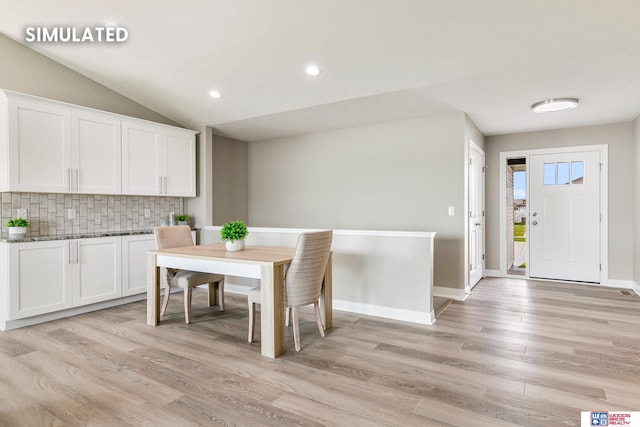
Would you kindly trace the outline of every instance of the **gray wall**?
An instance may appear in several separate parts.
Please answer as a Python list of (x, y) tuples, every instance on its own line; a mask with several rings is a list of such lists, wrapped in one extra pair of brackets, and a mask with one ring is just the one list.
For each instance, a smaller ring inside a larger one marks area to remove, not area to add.
[(499, 191), (499, 164), (500, 152), (581, 145), (609, 144), (609, 278), (620, 280), (633, 280), (633, 232), (633, 200), (634, 140), (632, 123), (615, 124), (546, 131), (486, 137), (486, 160), (488, 167), (486, 181), (487, 238), (486, 242), (487, 254), (486, 265), (488, 269), (499, 270), (499, 223), (500, 208)]
[[(464, 288), (464, 196), (466, 116), (461, 112), (446, 115), (391, 122), (249, 143), (249, 222), (252, 226), (417, 231), (435, 231), (435, 286)], [(447, 206), (455, 206), (456, 216), (447, 216)]]
[(634, 281), (638, 289), (640, 289), (640, 116), (634, 121), (635, 153), (634, 159), (635, 161), (634, 173), (635, 179), (635, 205), (634, 218), (635, 222), (634, 233)]
[(248, 143), (220, 136), (213, 135), (213, 225), (220, 225), (233, 220), (240, 220), (248, 222), (249, 218), (248, 211)]
[(176, 125), (171, 120), (70, 69), (1, 34), (0, 35), (0, 89), (5, 89), (111, 112), (167, 124)]

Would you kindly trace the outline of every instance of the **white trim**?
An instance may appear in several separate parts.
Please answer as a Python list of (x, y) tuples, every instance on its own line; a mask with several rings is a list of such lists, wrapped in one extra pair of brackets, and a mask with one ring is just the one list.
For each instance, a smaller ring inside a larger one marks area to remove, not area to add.
[(610, 279), (605, 283), (600, 284), (601, 286), (617, 288), (626, 289), (633, 289), (633, 281), (625, 280)]
[(499, 270), (490, 269), (486, 269), (484, 270), (485, 274), (485, 277), (505, 277), (505, 274), (501, 274), (503, 273)]
[[(506, 174), (507, 160), (510, 158), (526, 158), (526, 164), (530, 165), (530, 155), (569, 153), (585, 151), (600, 151), (600, 158), (602, 165), (602, 172), (600, 175), (600, 194), (601, 202), (600, 207), (602, 218), (600, 225), (601, 244), (600, 253), (602, 267), (600, 277), (600, 282), (604, 287), (608, 280), (609, 257), (608, 252), (609, 241), (608, 234), (608, 144), (598, 144), (596, 145), (571, 146), (541, 149), (534, 149), (500, 152), (500, 162), (499, 166), (500, 180), (499, 184), (500, 190), (499, 200), (500, 214), (499, 238), (500, 268), (501, 277), (507, 277), (506, 254), (506, 206), (504, 202), (506, 198)], [(527, 175), (527, 194), (530, 194), (529, 189), (529, 172)], [(522, 278), (529, 278), (528, 275)]]
[[(372, 236), (395, 237), (408, 237), (431, 238), (435, 237), (436, 232), (404, 231), (369, 230), (333, 230), (333, 235), (361, 235)], [(278, 233), (297, 234), (308, 232), (321, 231), (325, 229), (288, 228), (256, 227), (248, 227), (249, 233), (254, 232)], [(223, 227), (219, 226), (208, 225), (203, 228), (207, 231), (218, 231)]]
[(640, 296), (640, 284), (639, 284), (636, 282), (632, 282), (632, 289), (636, 294)]
[(455, 300), (462, 301), (466, 300), (469, 295), (464, 289), (444, 287), (438, 286), (433, 286), (433, 296), (450, 298)]
[(425, 312), (386, 307), (349, 301), (337, 300), (333, 300), (333, 310), (343, 311), (378, 317), (389, 319), (409, 322), (427, 325), (432, 325), (435, 321), (435, 314), (433, 310), (428, 314)]
[[(337, 300), (333, 300), (332, 305), (334, 310), (354, 313), (396, 320), (429, 325), (433, 324), (435, 320), (435, 312), (432, 310), (429, 316), (424, 312), (388, 307), (374, 305), (349, 301)], [(253, 287), (225, 282), (225, 292), (235, 293), (241, 295), (247, 295), (249, 290)]]
[(4, 331), (24, 327), (55, 320), (81, 314), (113, 307), (147, 299), (146, 291), (144, 293), (107, 301), (97, 303), (73, 308), (21, 319), (13, 320), (0, 321), (0, 330)]

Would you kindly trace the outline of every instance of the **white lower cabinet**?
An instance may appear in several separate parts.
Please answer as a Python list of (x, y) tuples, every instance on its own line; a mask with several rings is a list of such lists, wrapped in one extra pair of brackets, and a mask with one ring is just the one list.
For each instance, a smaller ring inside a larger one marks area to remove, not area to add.
[(95, 238), (2, 244), (8, 246), (8, 273), (6, 290), (9, 296), (9, 310), (6, 320), (14, 320), (122, 297), (121, 252), (121, 237), (102, 237)]
[(72, 266), (69, 262), (69, 241), (46, 241), (8, 244), (8, 265), (8, 281), (9, 307), (8, 320), (12, 320), (47, 313), (72, 307)]
[(76, 255), (71, 265), (75, 267), (73, 273), (73, 305), (77, 306), (94, 303), (117, 298), (122, 296), (121, 275), (121, 237), (103, 237), (74, 240), (70, 241), (70, 252)]
[(128, 296), (147, 292), (147, 272), (146, 268), (147, 262), (147, 251), (157, 249), (154, 235), (144, 235), (122, 236), (122, 296)]

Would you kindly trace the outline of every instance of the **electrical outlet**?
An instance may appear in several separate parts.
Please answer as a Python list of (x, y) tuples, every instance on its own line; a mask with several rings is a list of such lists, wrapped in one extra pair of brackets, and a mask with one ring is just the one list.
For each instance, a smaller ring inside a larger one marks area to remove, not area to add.
[(455, 207), (453, 206), (449, 206), (448, 209), (448, 215), (450, 216), (454, 216), (455, 214)]
[(149, 218), (150, 216), (150, 209), (146, 209), (145, 207), (144, 212), (144, 218)]
[(76, 217), (76, 209), (72, 208), (71, 208), (67, 210), (67, 218), (70, 219), (75, 219)]
[(18, 210), (17, 208), (16, 217), (18, 218), (22, 218), (27, 219), (27, 209), (25, 208), (19, 208)]

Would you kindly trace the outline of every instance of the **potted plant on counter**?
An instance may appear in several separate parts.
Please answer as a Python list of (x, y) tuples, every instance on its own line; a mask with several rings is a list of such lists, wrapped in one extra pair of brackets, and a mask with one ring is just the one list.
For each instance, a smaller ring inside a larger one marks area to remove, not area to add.
[(29, 220), (22, 218), (12, 219), (8, 220), (7, 225), (10, 235), (17, 236), (25, 235), (29, 224)]
[(180, 225), (189, 225), (190, 218), (188, 214), (179, 214), (181, 215), (176, 215), (175, 218), (179, 226)]
[(228, 251), (240, 251), (244, 249), (245, 245), (244, 239), (248, 233), (247, 226), (241, 221), (238, 220), (230, 222), (223, 225), (220, 231), (220, 239), (225, 242), (225, 246)]

